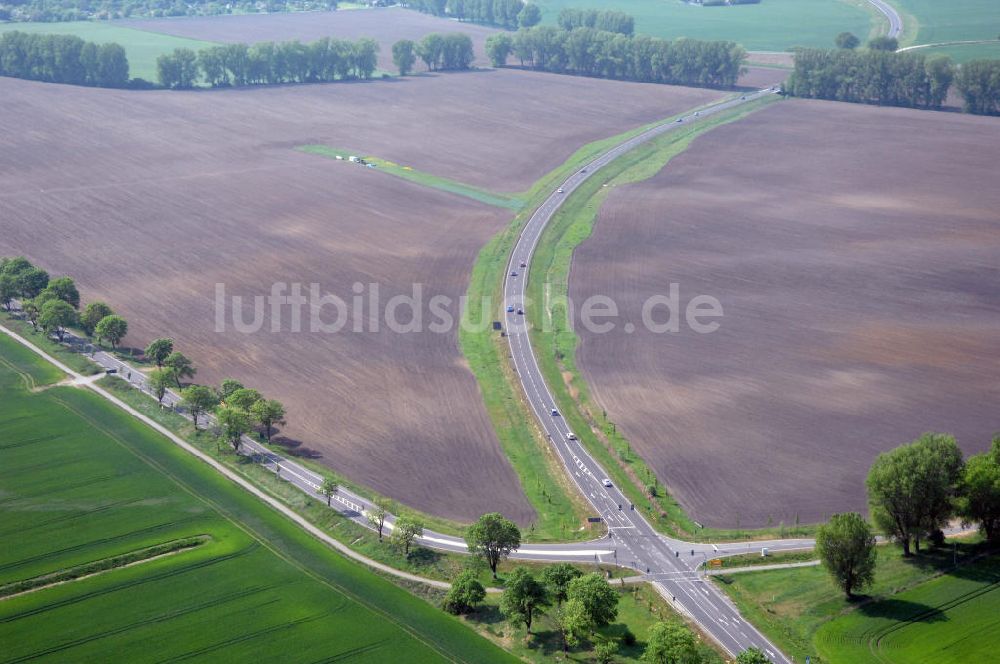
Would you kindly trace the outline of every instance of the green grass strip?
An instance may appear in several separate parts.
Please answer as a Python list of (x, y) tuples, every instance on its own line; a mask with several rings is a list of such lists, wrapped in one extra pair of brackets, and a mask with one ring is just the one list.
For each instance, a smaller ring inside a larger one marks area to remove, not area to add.
[[(492, 192), (450, 179), (438, 176), (374, 156), (362, 156), (366, 162), (389, 174), (421, 185), (455, 194), (478, 201), (485, 204), (512, 210), (519, 210), (525, 202), (519, 197)], [(333, 159), (341, 158), (346, 161), (353, 152), (321, 145), (306, 145), (296, 148), (300, 151)]]
[(64, 569), (54, 573), (10, 583), (0, 587), (0, 598), (50, 586), (145, 561), (168, 554), (196, 547), (208, 541), (209, 537), (205, 535), (185, 538), (159, 544), (123, 554)]

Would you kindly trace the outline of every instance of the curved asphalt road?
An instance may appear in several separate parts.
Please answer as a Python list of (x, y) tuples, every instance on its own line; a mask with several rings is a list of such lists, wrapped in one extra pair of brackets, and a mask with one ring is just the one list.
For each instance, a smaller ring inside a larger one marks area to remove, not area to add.
[(688, 616), (733, 656), (751, 646), (759, 647), (775, 662), (791, 662), (755, 628), (744, 620), (730, 601), (698, 572), (697, 567), (707, 556), (707, 550), (660, 536), (640, 512), (631, 510), (629, 501), (617, 487), (603, 484), (607, 474), (572, 435), (564, 419), (556, 413), (558, 407), (541, 373), (529, 339), (529, 328), (523, 315), (516, 312), (525, 305), (525, 289), (533, 253), (543, 231), (566, 197), (602, 167), (641, 144), (680, 126), (773, 93), (767, 89), (713, 105), (683, 117), (681, 121), (660, 124), (611, 149), (568, 178), (536, 211), (526, 224), (512, 252), (504, 285), (504, 308), (513, 307), (514, 311), (505, 313), (506, 328), (513, 365), (532, 410), (576, 484), (608, 525), (609, 539), (615, 562), (639, 569), (677, 609)]
[(889, 28), (885, 36), (898, 39), (902, 34), (903, 26), (902, 20), (898, 12), (888, 3), (884, 0), (867, 0), (872, 5), (881, 13), (886, 17), (889, 22)]

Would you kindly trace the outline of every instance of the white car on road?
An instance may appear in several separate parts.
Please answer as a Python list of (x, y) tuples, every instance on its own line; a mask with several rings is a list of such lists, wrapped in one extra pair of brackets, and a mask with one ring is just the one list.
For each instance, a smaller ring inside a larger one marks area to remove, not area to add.
[(609, 488), (613, 486), (613, 484), (611, 480), (605, 477), (602, 481), (603, 486)]
[(572, 441), (577, 439), (576, 435), (572, 432), (568, 432), (566, 435), (567, 440), (568, 440)]

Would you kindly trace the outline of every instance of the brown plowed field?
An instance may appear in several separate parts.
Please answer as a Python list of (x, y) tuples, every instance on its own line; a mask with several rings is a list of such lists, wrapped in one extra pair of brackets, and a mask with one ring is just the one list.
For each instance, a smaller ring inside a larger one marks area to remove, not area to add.
[[(138, 29), (201, 40), (227, 43), (298, 40), (307, 42), (326, 37), (355, 40), (364, 37), (375, 39), (380, 45), (379, 66), (383, 70), (395, 72), (391, 50), (393, 43), (402, 39), (418, 41), (430, 33), (462, 32), (472, 37), (478, 65), (488, 64), (484, 49), (485, 39), (499, 29), (468, 23), (462, 23), (396, 7), (387, 8), (326, 12), (286, 13), (158, 19), (125, 21), (121, 25)], [(421, 72), (425, 67), (419, 60), (415, 68)]]
[[(995, 167), (1000, 151), (1000, 124), (997, 119), (826, 102), (786, 101), (705, 135), (654, 178), (611, 193), (592, 234), (575, 253), (570, 292), (578, 303), (595, 292), (615, 297), (624, 318), (610, 335), (583, 335), (578, 361), (598, 401), (698, 521), (721, 527), (762, 525), (768, 522), (817, 521), (836, 511), (865, 509), (864, 477), (876, 454), (928, 431), (953, 432), (967, 452), (983, 450), (1000, 426), (1000, 193)], [(669, 283), (679, 283), (681, 308), (697, 293), (718, 297), (725, 312), (716, 333), (652, 334), (640, 326), (642, 302), (650, 295), (669, 292)], [(638, 324), (631, 336), (621, 330), (625, 319)]]
[(348, 476), (423, 510), (463, 520), (497, 509), (527, 524), (533, 515), (493, 433), (473, 379), (457, 347), (455, 334), (324, 333), (255, 333), (214, 333), (214, 284), (223, 282), (231, 295), (267, 295), (273, 282), (315, 283), (350, 302), (354, 282), (379, 282), (382, 302), (420, 282), (426, 294), (463, 295), (479, 249), (510, 220), (510, 212), (414, 185), (379, 172), (294, 151), (294, 145), (317, 143), (356, 149), (441, 175), (500, 190), (519, 191), (588, 142), (703, 103), (719, 93), (508, 71), (435, 76), (403, 81), (193, 92), (130, 92), (50, 85), (0, 77), (4, 130), (0, 136), (0, 255), (24, 254), (55, 273), (75, 276), (86, 300), (103, 298), (130, 320), (129, 345), (141, 347), (155, 336), (172, 336), (199, 368), (198, 381), (212, 384), (230, 375), (289, 405), (289, 424), (282, 433)]

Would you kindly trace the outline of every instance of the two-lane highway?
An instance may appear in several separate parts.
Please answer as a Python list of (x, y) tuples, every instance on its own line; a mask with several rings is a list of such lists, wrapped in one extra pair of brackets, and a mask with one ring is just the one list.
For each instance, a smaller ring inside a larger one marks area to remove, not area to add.
[(622, 143), (595, 159), (570, 177), (542, 203), (525, 225), (511, 253), (503, 289), (506, 330), (512, 362), (528, 402), (540, 425), (579, 488), (608, 525), (610, 542), (616, 562), (632, 566), (648, 574), (661, 593), (680, 611), (696, 622), (730, 654), (735, 655), (751, 646), (760, 647), (775, 663), (790, 661), (755, 628), (744, 620), (729, 600), (697, 571), (698, 564), (704, 560), (704, 550), (679, 550), (678, 543), (662, 538), (640, 512), (631, 510), (628, 500), (618, 488), (605, 481), (608, 475), (587, 452), (559, 413), (559, 408), (543, 377), (529, 338), (530, 325), (521, 312), (526, 305), (526, 287), (534, 251), (545, 228), (564, 200), (585, 181), (618, 157), (658, 136), (682, 126), (773, 93), (771, 88), (709, 106), (676, 121), (660, 124)]
[(897, 39), (901, 36), (903, 28), (903, 23), (901, 17), (894, 7), (884, 0), (868, 0), (868, 2), (876, 8), (879, 12), (885, 16), (889, 23), (889, 27), (886, 36)]

